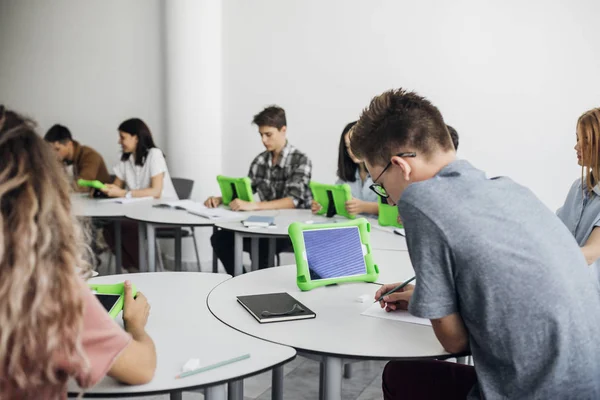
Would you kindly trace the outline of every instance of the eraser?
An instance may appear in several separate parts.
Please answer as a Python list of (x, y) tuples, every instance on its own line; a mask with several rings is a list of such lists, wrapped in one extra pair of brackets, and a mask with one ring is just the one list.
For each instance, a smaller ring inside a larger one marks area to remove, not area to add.
[(368, 301), (372, 296), (368, 294), (363, 294), (365, 295), (362, 295), (357, 298), (357, 302), (364, 303)]
[(315, 222), (312, 220), (308, 220), (304, 222), (307, 224), (312, 224)]
[(187, 372), (195, 370), (199, 368), (200, 368), (200, 360), (198, 359), (189, 359), (184, 365), (182, 368), (182, 372)]

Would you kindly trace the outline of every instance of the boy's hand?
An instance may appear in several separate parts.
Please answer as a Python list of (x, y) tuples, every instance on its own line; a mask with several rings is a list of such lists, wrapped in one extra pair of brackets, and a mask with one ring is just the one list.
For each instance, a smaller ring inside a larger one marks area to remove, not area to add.
[(322, 209), (322, 207), (319, 203), (314, 200), (312, 200), (311, 206), (311, 210), (314, 215)]
[[(380, 303), (381, 308), (385, 308), (387, 312), (398, 310), (407, 310), (411, 298), (414, 290), (414, 285), (410, 284), (396, 292), (386, 296), (383, 299)], [(395, 283), (393, 284), (388, 284), (384, 285), (376, 292), (375, 296), (375, 300), (377, 300), (386, 293), (393, 289), (402, 283)]]
[(248, 202), (238, 199), (234, 199), (229, 205), (232, 211), (254, 211), (258, 209), (258, 206), (256, 202)]
[(204, 205), (209, 208), (215, 208), (222, 204), (222, 197), (218, 197), (210, 196), (204, 203)]

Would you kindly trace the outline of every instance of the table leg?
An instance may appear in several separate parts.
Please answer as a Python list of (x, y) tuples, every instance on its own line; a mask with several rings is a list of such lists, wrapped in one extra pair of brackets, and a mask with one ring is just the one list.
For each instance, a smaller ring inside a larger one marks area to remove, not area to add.
[(323, 391), (325, 400), (341, 400), (342, 375), (343, 373), (343, 360), (340, 358), (325, 356), (323, 361), (324, 367), (323, 375), (324, 385), (324, 389)]
[(179, 228), (175, 228), (175, 270), (178, 271), (182, 271), (182, 237), (181, 228), (177, 227)]
[(225, 400), (227, 396), (226, 395), (226, 387), (225, 383), (220, 385), (212, 386), (205, 389), (204, 395), (204, 399), (207, 400)]
[(156, 272), (156, 246), (155, 229), (153, 225), (147, 222), (146, 227), (146, 231), (148, 246), (148, 272)]
[(272, 371), (272, 397), (271, 395), (272, 400), (283, 400), (283, 388), (284, 370), (284, 366), (277, 366)]
[(352, 375), (352, 364), (350, 363), (348, 363), (344, 365), (344, 370), (343, 377), (346, 379), (351, 379)]
[(255, 237), (251, 237), (251, 271), (255, 271), (259, 269), (259, 239)]
[(122, 274), (122, 238), (121, 221), (116, 219), (114, 223), (115, 233), (115, 268), (116, 274)]
[(324, 363), (320, 361), (319, 366), (319, 400), (324, 400)]
[(456, 357), (457, 362), (458, 364), (462, 364), (467, 365), (468, 363), (467, 356), (462, 356), (464, 357)]
[(242, 235), (237, 232), (234, 232), (234, 276), (237, 276), (243, 274), (243, 266), (242, 262), (243, 252), (243, 239)]
[(238, 381), (233, 381), (228, 383), (228, 390), (227, 399), (230, 400), (243, 400), (243, 393), (244, 389), (243, 380), (236, 380)]
[[(213, 249), (213, 254), (212, 265), (213, 273), (218, 273), (218, 258), (214, 250)], [(215, 226), (213, 226), (213, 234), (215, 234), (218, 230), (219, 229)]]
[(275, 266), (275, 257), (276, 243), (276, 239), (274, 238), (269, 238), (268, 241), (268, 259), (269, 265), (267, 266), (271, 267)]
[(140, 267), (140, 272), (147, 272), (148, 268), (146, 257), (146, 248), (145, 250), (146, 242), (146, 224), (139, 221), (138, 226), (138, 235), (139, 241), (138, 248), (138, 252)]
[(174, 392), (170, 392), (170, 400), (182, 400), (182, 392), (180, 391), (172, 391)]

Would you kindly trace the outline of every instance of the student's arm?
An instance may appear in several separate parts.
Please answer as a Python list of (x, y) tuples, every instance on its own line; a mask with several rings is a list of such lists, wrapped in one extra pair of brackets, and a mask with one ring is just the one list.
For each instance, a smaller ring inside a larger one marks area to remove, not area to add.
[(588, 265), (590, 265), (597, 261), (600, 257), (600, 227), (596, 226), (593, 229), (588, 239), (585, 244), (581, 249), (585, 257)]
[[(98, 175), (98, 171), (102, 162), (102, 159), (99, 154), (91, 153), (82, 158), (80, 163), (77, 167), (78, 176), (75, 177), (76, 191), (81, 192), (87, 192), (91, 189), (87, 187), (82, 187), (76, 184), (77, 179), (92, 180), (96, 180)], [(105, 183), (111, 183), (109, 182), (102, 182)]]
[(469, 349), (469, 338), (463, 321), (461, 317), (457, 312), (439, 319), (432, 319), (431, 321), (433, 329), (437, 338), (447, 352), (454, 354), (465, 352)]
[[(312, 168), (312, 164), (310, 160), (307, 156), (302, 156), (295, 165), (291, 175), (286, 182), (284, 189), (284, 196), (291, 199), (293, 206), (288, 208), (310, 208), (311, 205), (310, 201), (307, 205), (305, 199), (312, 196), (307, 196), (310, 191), (309, 185), (311, 178)], [(281, 203), (287, 205), (288, 203)]]
[[(293, 199), (290, 197), (286, 197), (286, 198), (269, 201), (255, 202), (249, 202), (238, 199), (233, 200), (229, 205), (233, 211), (251, 211), (266, 210), (289, 209), (294, 209), (295, 205)], [(208, 200), (204, 203), (207, 204)]]
[(132, 197), (153, 197), (157, 199), (161, 197), (163, 188), (164, 180), (164, 172), (152, 177), (151, 180), (151, 185), (149, 188), (137, 190), (131, 190)]
[(108, 372), (108, 375), (124, 383), (135, 385), (147, 383), (151, 381), (154, 375), (156, 367), (156, 350), (152, 340), (145, 331), (145, 327), (149, 315), (150, 307), (146, 298), (140, 291), (134, 300), (130, 283), (126, 281), (124, 294), (125, 300), (123, 312), (123, 317), (126, 331), (131, 334), (133, 339), (127, 346), (118, 356)]
[(368, 202), (354, 198), (346, 202), (346, 209), (349, 213), (354, 215), (361, 214), (369, 214), (378, 215), (379, 208), (377, 202)]

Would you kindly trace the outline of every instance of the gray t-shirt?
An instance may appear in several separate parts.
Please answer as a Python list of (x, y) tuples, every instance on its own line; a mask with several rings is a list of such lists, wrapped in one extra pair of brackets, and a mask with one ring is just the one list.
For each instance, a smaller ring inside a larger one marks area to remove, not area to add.
[[(581, 178), (574, 182), (566, 198), (564, 205), (557, 211), (557, 215), (563, 222), (573, 235), (580, 246), (584, 246), (595, 227), (600, 226), (600, 188), (598, 185), (594, 187), (592, 193), (589, 193), (586, 185), (585, 190)], [(600, 281), (600, 260), (596, 260), (589, 268), (593, 276)]]
[(419, 317), (435, 319), (459, 312), (467, 328), (478, 381), (468, 398), (551, 399), (600, 399), (600, 288), (597, 281), (590, 279), (585, 260), (573, 236), (561, 221), (527, 189), (506, 178), (487, 179), (484, 173), (461, 159), (445, 167), (434, 178), (409, 185), (399, 201), (398, 208), (404, 223), (409, 254), (417, 276), (417, 281), (409, 311)]

